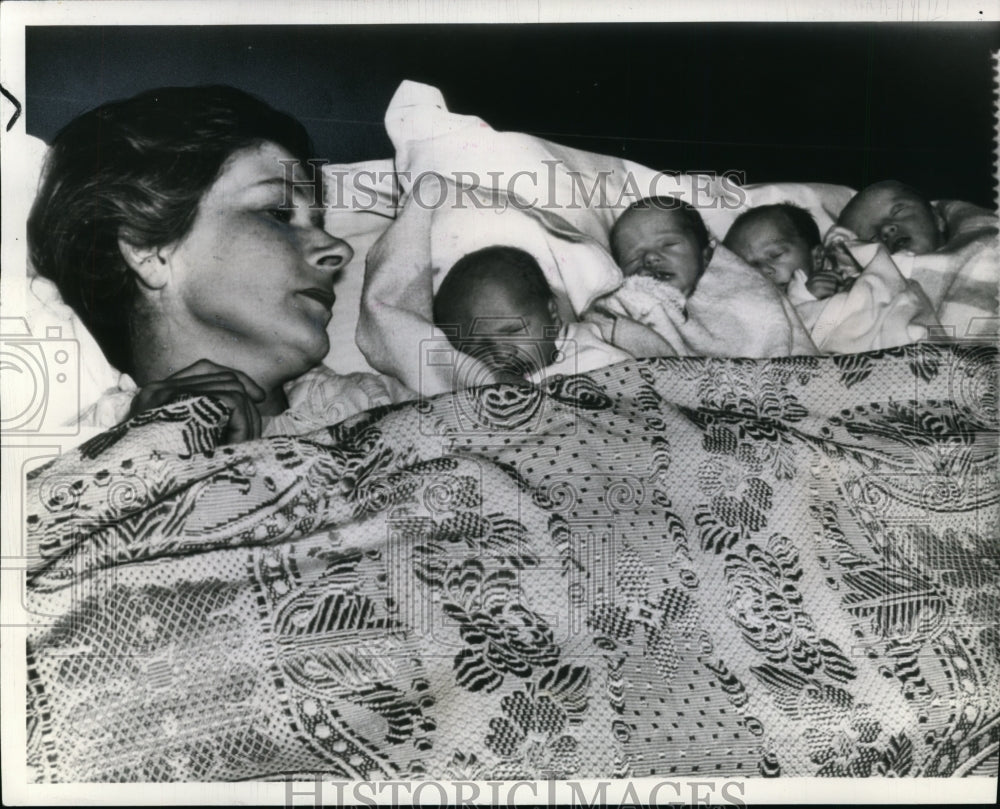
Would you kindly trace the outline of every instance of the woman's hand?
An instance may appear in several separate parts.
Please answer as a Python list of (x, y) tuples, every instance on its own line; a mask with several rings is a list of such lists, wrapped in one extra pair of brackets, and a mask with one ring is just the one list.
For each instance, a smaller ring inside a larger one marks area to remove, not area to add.
[(244, 373), (203, 359), (162, 380), (149, 383), (138, 391), (130, 407), (129, 416), (164, 405), (183, 396), (210, 395), (222, 401), (229, 409), (229, 418), (223, 437), (223, 443), (234, 443), (259, 437), (261, 432), (261, 418), (257, 407), (266, 397), (266, 392)]

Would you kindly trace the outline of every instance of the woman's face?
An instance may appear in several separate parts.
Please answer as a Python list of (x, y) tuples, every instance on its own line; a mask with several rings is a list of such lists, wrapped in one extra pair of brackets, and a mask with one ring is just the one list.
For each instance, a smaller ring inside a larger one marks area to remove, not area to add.
[(330, 347), (326, 330), (334, 300), (333, 284), (336, 272), (350, 261), (353, 252), (349, 245), (322, 230), (323, 208), (308, 207), (315, 202), (311, 166), (288, 168), (281, 161), (295, 160), (287, 151), (271, 142), (233, 153), (214, 183), (202, 197), (193, 227), (180, 241), (160, 252), (167, 256), (169, 279), (161, 309), (168, 322), (167, 340), (176, 345), (177, 366), (203, 357), (247, 373), (265, 388), (297, 377), (322, 360)]

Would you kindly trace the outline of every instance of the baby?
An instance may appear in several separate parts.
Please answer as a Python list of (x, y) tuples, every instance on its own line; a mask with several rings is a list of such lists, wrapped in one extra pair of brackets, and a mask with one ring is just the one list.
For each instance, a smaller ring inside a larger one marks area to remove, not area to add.
[(917, 254), (931, 253), (943, 246), (947, 240), (947, 228), (943, 218), (922, 195), (912, 188), (896, 180), (886, 180), (870, 184), (851, 199), (840, 215), (837, 224), (849, 230), (862, 241), (883, 243), (892, 254), (904, 250)]
[(521, 249), (507, 246), (490, 246), (465, 255), (455, 263), (439, 287), (433, 302), (434, 325), (446, 332), (454, 348), (485, 363), (501, 382), (523, 384), (527, 378), (537, 380), (545, 373), (581, 373), (632, 357), (628, 354), (604, 343), (597, 328), (587, 323), (562, 323), (554, 294), (535, 258)]
[(712, 255), (708, 232), (700, 215), (696, 209), (674, 197), (648, 197), (640, 200), (628, 207), (614, 224), (609, 236), (610, 249), (613, 257), (627, 279), (636, 276), (649, 278), (676, 289), (681, 300), (686, 299), (694, 290)]
[(706, 226), (697, 210), (675, 198), (647, 198), (629, 207), (615, 223), (609, 238), (612, 254), (625, 275), (623, 285), (593, 306), (612, 315), (623, 315), (654, 332), (669, 349), (649, 356), (732, 356), (765, 357), (787, 355), (807, 346), (808, 337), (798, 319), (786, 312), (788, 303), (776, 287), (723, 246), (714, 252)]
[(790, 285), (799, 272), (796, 285), (804, 284), (806, 290), (817, 299), (828, 298), (845, 286), (841, 274), (831, 267), (826, 266), (824, 249), (817, 224), (808, 211), (790, 203), (762, 205), (749, 209), (738, 217), (727, 232), (723, 244), (747, 263), (762, 273), (784, 292), (789, 292)]

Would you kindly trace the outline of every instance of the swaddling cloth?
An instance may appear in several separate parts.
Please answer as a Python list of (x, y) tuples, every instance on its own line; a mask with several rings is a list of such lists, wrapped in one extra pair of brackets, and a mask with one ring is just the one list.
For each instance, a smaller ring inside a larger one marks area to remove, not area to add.
[(933, 204), (947, 225), (948, 243), (932, 253), (914, 254), (904, 250), (892, 255), (881, 244), (861, 242), (848, 230), (838, 226), (826, 234), (825, 245), (840, 243), (864, 269), (853, 288), (822, 301), (806, 300), (797, 303), (797, 310), (811, 332), (814, 340), (824, 352), (857, 352), (900, 345), (932, 337), (976, 337), (997, 332), (998, 276), (997, 215), (971, 204), (958, 201), (941, 201)]
[(902, 345), (925, 339), (939, 323), (932, 305), (920, 285), (903, 277), (885, 248), (879, 244), (855, 243), (849, 247), (855, 259), (864, 269), (851, 288), (821, 300), (802, 301), (796, 308), (818, 349), (824, 353), (853, 353)]
[(632, 276), (614, 293), (602, 299), (598, 305), (613, 314), (626, 316), (653, 329), (680, 356), (768, 357), (815, 353), (815, 349), (791, 304), (772, 283), (730, 251), (720, 246), (716, 250), (693, 294), (685, 300), (677, 289), (663, 282), (642, 276)]

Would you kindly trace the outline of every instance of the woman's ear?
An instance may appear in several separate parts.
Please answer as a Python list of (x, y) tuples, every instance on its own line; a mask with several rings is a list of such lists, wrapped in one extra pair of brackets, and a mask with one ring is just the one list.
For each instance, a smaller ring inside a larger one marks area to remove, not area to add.
[(136, 274), (142, 285), (150, 289), (160, 289), (166, 284), (169, 275), (167, 260), (163, 257), (161, 249), (156, 247), (138, 247), (119, 234), (118, 241), (119, 250), (131, 270)]

